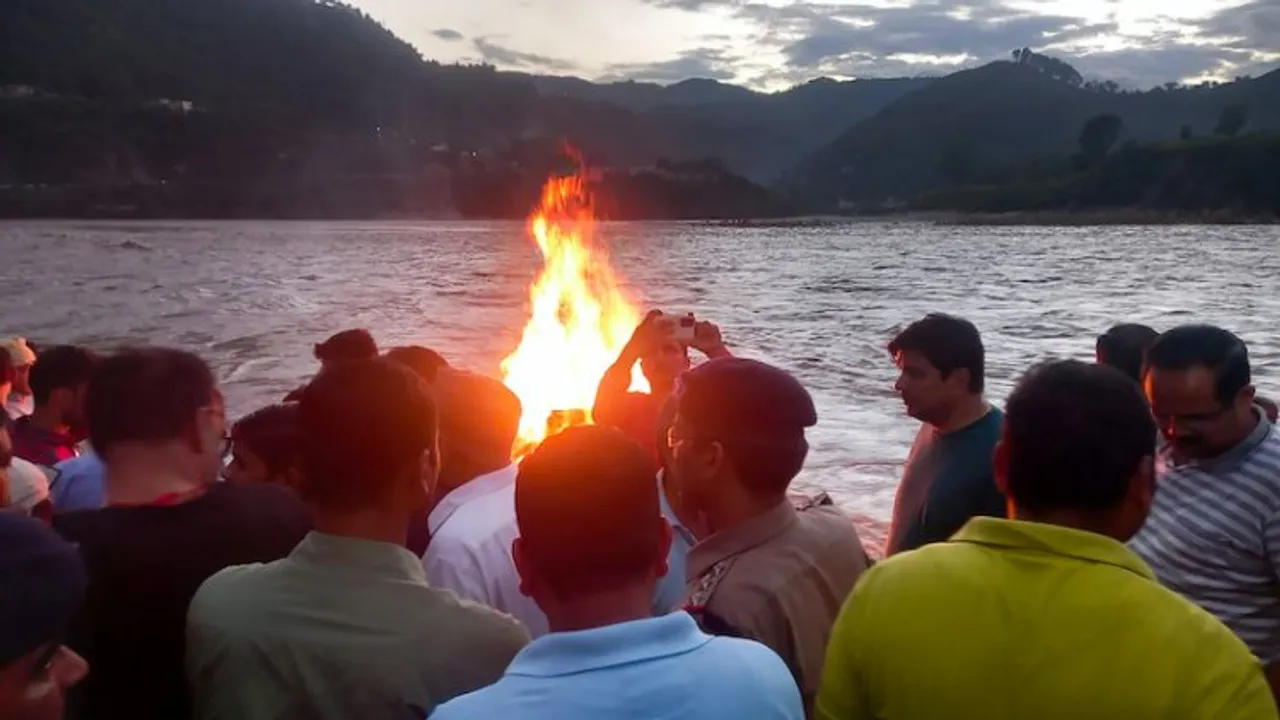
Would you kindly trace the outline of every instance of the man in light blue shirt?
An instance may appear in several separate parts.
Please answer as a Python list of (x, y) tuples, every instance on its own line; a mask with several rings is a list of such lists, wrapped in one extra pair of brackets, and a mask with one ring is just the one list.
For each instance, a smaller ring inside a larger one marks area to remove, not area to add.
[(522, 463), (516, 480), (516, 514), (520, 534), (513, 544), (513, 556), (524, 590), (546, 614), (551, 631), (521, 650), (496, 684), (444, 703), (431, 716), (432, 720), (518, 717), (524, 720), (621, 720), (659, 718), (671, 720), (804, 720), (801, 696), (789, 669), (772, 650), (754, 641), (706, 635), (683, 611), (651, 617), (655, 586), (666, 571), (672, 530), (662, 516), (650, 456), (620, 431), (602, 426), (581, 426), (549, 438)]
[(98, 455), (91, 448), (87, 448), (78, 456), (58, 463), (54, 468), (57, 473), (50, 487), (55, 512), (59, 513), (80, 510), (95, 510), (104, 507), (106, 503), (105, 480), (105, 467)]

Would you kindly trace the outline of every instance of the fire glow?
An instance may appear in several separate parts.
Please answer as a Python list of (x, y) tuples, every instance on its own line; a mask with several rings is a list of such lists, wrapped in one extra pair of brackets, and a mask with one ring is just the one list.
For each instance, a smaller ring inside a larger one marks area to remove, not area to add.
[[(541, 252), (544, 266), (530, 288), (530, 315), (517, 348), (500, 363), (504, 383), (520, 398), (523, 408), (515, 457), (527, 455), (542, 439), (571, 425), (588, 423), (597, 388), (605, 371), (614, 362), (640, 320), (640, 313), (620, 289), (619, 277), (610, 264), (607, 248), (598, 241), (591, 199), (585, 178), (581, 175), (550, 178), (544, 186), (540, 205), (530, 217), (528, 230)], [(631, 389), (647, 393), (648, 386), (637, 368), (633, 373)]]

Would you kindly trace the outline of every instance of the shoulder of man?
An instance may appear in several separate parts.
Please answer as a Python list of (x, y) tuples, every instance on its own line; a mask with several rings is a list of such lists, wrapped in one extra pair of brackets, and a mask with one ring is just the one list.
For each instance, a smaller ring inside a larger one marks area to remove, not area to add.
[(725, 678), (733, 687), (736, 701), (749, 707), (758, 707), (762, 702), (794, 709), (797, 717), (803, 716), (803, 701), (794, 677), (781, 656), (767, 645), (752, 639), (719, 636), (710, 640), (704, 648), (706, 657), (700, 660), (703, 664), (723, 670)]
[(188, 611), (188, 623), (221, 624), (223, 620), (239, 616), (246, 611), (250, 612), (257, 607), (257, 600), (262, 583), (273, 573), (273, 569), (280, 561), (273, 563), (255, 563), (226, 567), (213, 574), (202, 583), (191, 600)]

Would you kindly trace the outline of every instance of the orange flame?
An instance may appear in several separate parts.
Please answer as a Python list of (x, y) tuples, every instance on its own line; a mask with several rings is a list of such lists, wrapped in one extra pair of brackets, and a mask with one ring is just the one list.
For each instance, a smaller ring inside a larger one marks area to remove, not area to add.
[[(621, 291), (618, 276), (610, 265), (606, 248), (596, 240), (593, 208), (584, 177), (580, 175), (550, 178), (544, 186), (540, 206), (530, 217), (529, 230), (543, 256), (543, 268), (530, 288), (530, 316), (517, 349), (500, 363), (505, 384), (521, 399), (523, 410), (515, 456), (522, 457), (548, 436), (571, 425), (589, 423), (597, 387), (605, 371), (615, 361), (640, 319), (640, 314)], [(632, 389), (646, 392), (649, 388), (637, 369), (633, 372)]]

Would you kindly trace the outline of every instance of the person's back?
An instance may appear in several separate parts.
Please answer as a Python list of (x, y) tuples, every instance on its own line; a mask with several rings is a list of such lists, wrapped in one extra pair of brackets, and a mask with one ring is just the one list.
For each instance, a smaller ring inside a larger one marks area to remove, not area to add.
[(1012, 519), (974, 517), (951, 540), (894, 556), (869, 570), (849, 597), (833, 630), (816, 711), (819, 720), (931, 720), (940, 717), (979, 720), (1111, 718), (1130, 720), (1162, 720), (1170, 718), (1275, 720), (1278, 713), (1259, 666), (1246, 647), (1216, 619), (1159, 585), (1150, 569), (1123, 544), (1145, 521), (1154, 489), (1155, 423), (1137, 385), (1113, 368), (1070, 361), (1043, 364), (1024, 376), (1008, 400), (1005, 425), (995, 458), (997, 483), (1010, 499)]
[[(486, 690), (458, 698), (431, 715), (432, 720), (465, 720), (484, 718), (546, 718), (550, 720), (580, 720), (661, 718), (665, 720), (799, 720), (802, 716), (798, 690), (777, 655), (761, 644), (743, 639), (715, 637), (699, 632), (695, 622), (686, 613), (673, 613), (660, 619), (635, 621), (587, 632), (562, 634), (553, 650), (538, 653), (536, 645), (515, 659), (502, 679)], [(604, 666), (574, 661), (575, 648), (584, 655), (606, 653), (611, 662)], [(654, 628), (661, 628), (661, 637), (653, 639)]]
[(1204, 718), (1274, 718), (1263, 711), (1272, 700), (1260, 672), (1241, 643), (1213, 617), (1159, 585), (1143, 565), (1114, 540), (1064, 528), (979, 517), (952, 540), (889, 559), (867, 572), (857, 592), (867, 599), (837, 625), (827, 672), (828, 683), (856, 685), (865, 682), (874, 689), (859, 695), (855, 712), (819, 699), (818, 716), (824, 720), (880, 719), (889, 720), (1032, 718), (1039, 720)]
[[(689, 557), (689, 575), (703, 580), (693, 585), (690, 597), (693, 608), (703, 610), (705, 627), (714, 631), (757, 639), (781, 654), (811, 695), (816, 691), (825, 658), (827, 637), (845, 598), (870, 562), (848, 516), (832, 505), (815, 505), (810, 498), (795, 498), (767, 519), (768, 526), (760, 525), (739, 536), (744, 546), (739, 553), (719, 542), (695, 546)], [(767, 543), (755, 544), (757, 539), (767, 537)]]
[(661, 517), (657, 486), (653, 484), (648, 453), (617, 429), (592, 426), (571, 428), (546, 440), (522, 462), (516, 484), (516, 508), (520, 535), (512, 545), (522, 587), (546, 614), (551, 631), (520, 651), (498, 683), (440, 706), (432, 720), (520, 717), (527, 720), (664, 719), (800, 720), (804, 715), (800, 694), (785, 664), (771, 649), (751, 640), (713, 637), (700, 629), (689, 613), (675, 612), (656, 617), (650, 615), (654, 588), (664, 569), (672, 531)]
[[(420, 583), (401, 581), (383, 572), (370, 572), (358, 562), (334, 563), (335, 556), (360, 554), (361, 548), (335, 547), (325, 535), (310, 535), (288, 559), (270, 564), (229, 568), (208, 581), (192, 604), (188, 631), (194, 650), (188, 661), (199, 717), (235, 719), (270, 718), (419, 718), (440, 702), (492, 682), (527, 639), (520, 627), (483, 607)], [(393, 555), (380, 547), (366, 547), (370, 560), (399, 564), (407, 577), (421, 576), (420, 560), (407, 551)], [(233, 686), (236, 692), (219, 692)]]
[(312, 512), (316, 527), (287, 557), (271, 564), (231, 568), (209, 579), (193, 599), (188, 617), (187, 671), (195, 699), (196, 718), (234, 720), (361, 720), (368, 718), (423, 716), (442, 701), (493, 682), (529, 638), (515, 620), (428, 586), (420, 560), (404, 547), (410, 520), (426, 511), (438, 471), (436, 407), (429, 391), (411, 370), (385, 359), (347, 362), (321, 374), (302, 394), (298, 411), (300, 473), (296, 489)]
[(172, 505), (103, 508), (55, 515), (54, 526), (62, 535), (79, 546), (91, 579), (83, 624), (69, 637), (69, 644), (93, 663), (94, 671), (81, 686), (87, 710), (135, 718), (187, 717), (191, 709), (182, 668), (187, 607), (200, 585), (217, 572), (232, 565), (273, 560), (287, 555), (310, 528), (306, 510), (284, 487), (255, 487), (218, 483), (196, 500)]
[(107, 466), (107, 507), (56, 515), (54, 528), (80, 548), (90, 579), (84, 614), (70, 634), (68, 644), (95, 666), (77, 696), (84, 717), (178, 718), (190, 715), (190, 697), (182, 670), (186, 609), (200, 584), (215, 572), (234, 564), (272, 560), (286, 555), (310, 526), (306, 509), (283, 488), (233, 486), (215, 482), (221, 465), (226, 427), (219, 394), (209, 369), (200, 359), (176, 350), (151, 349), (125, 352), (103, 361), (90, 383), (86, 405), (91, 439)]
[(518, 533), (515, 512), (515, 484), (517, 469), (511, 459), (523, 408), (517, 396), (497, 380), (467, 372), (446, 369), (439, 372), (432, 389), (439, 407), (442, 465), (435, 495), (440, 498), (428, 517), (431, 539), (422, 560), (430, 586), (451, 590), (461, 598), (480, 603), (517, 618), (535, 638), (547, 631), (546, 619), (535, 603), (520, 592), (518, 575), (511, 558), (511, 546)]

